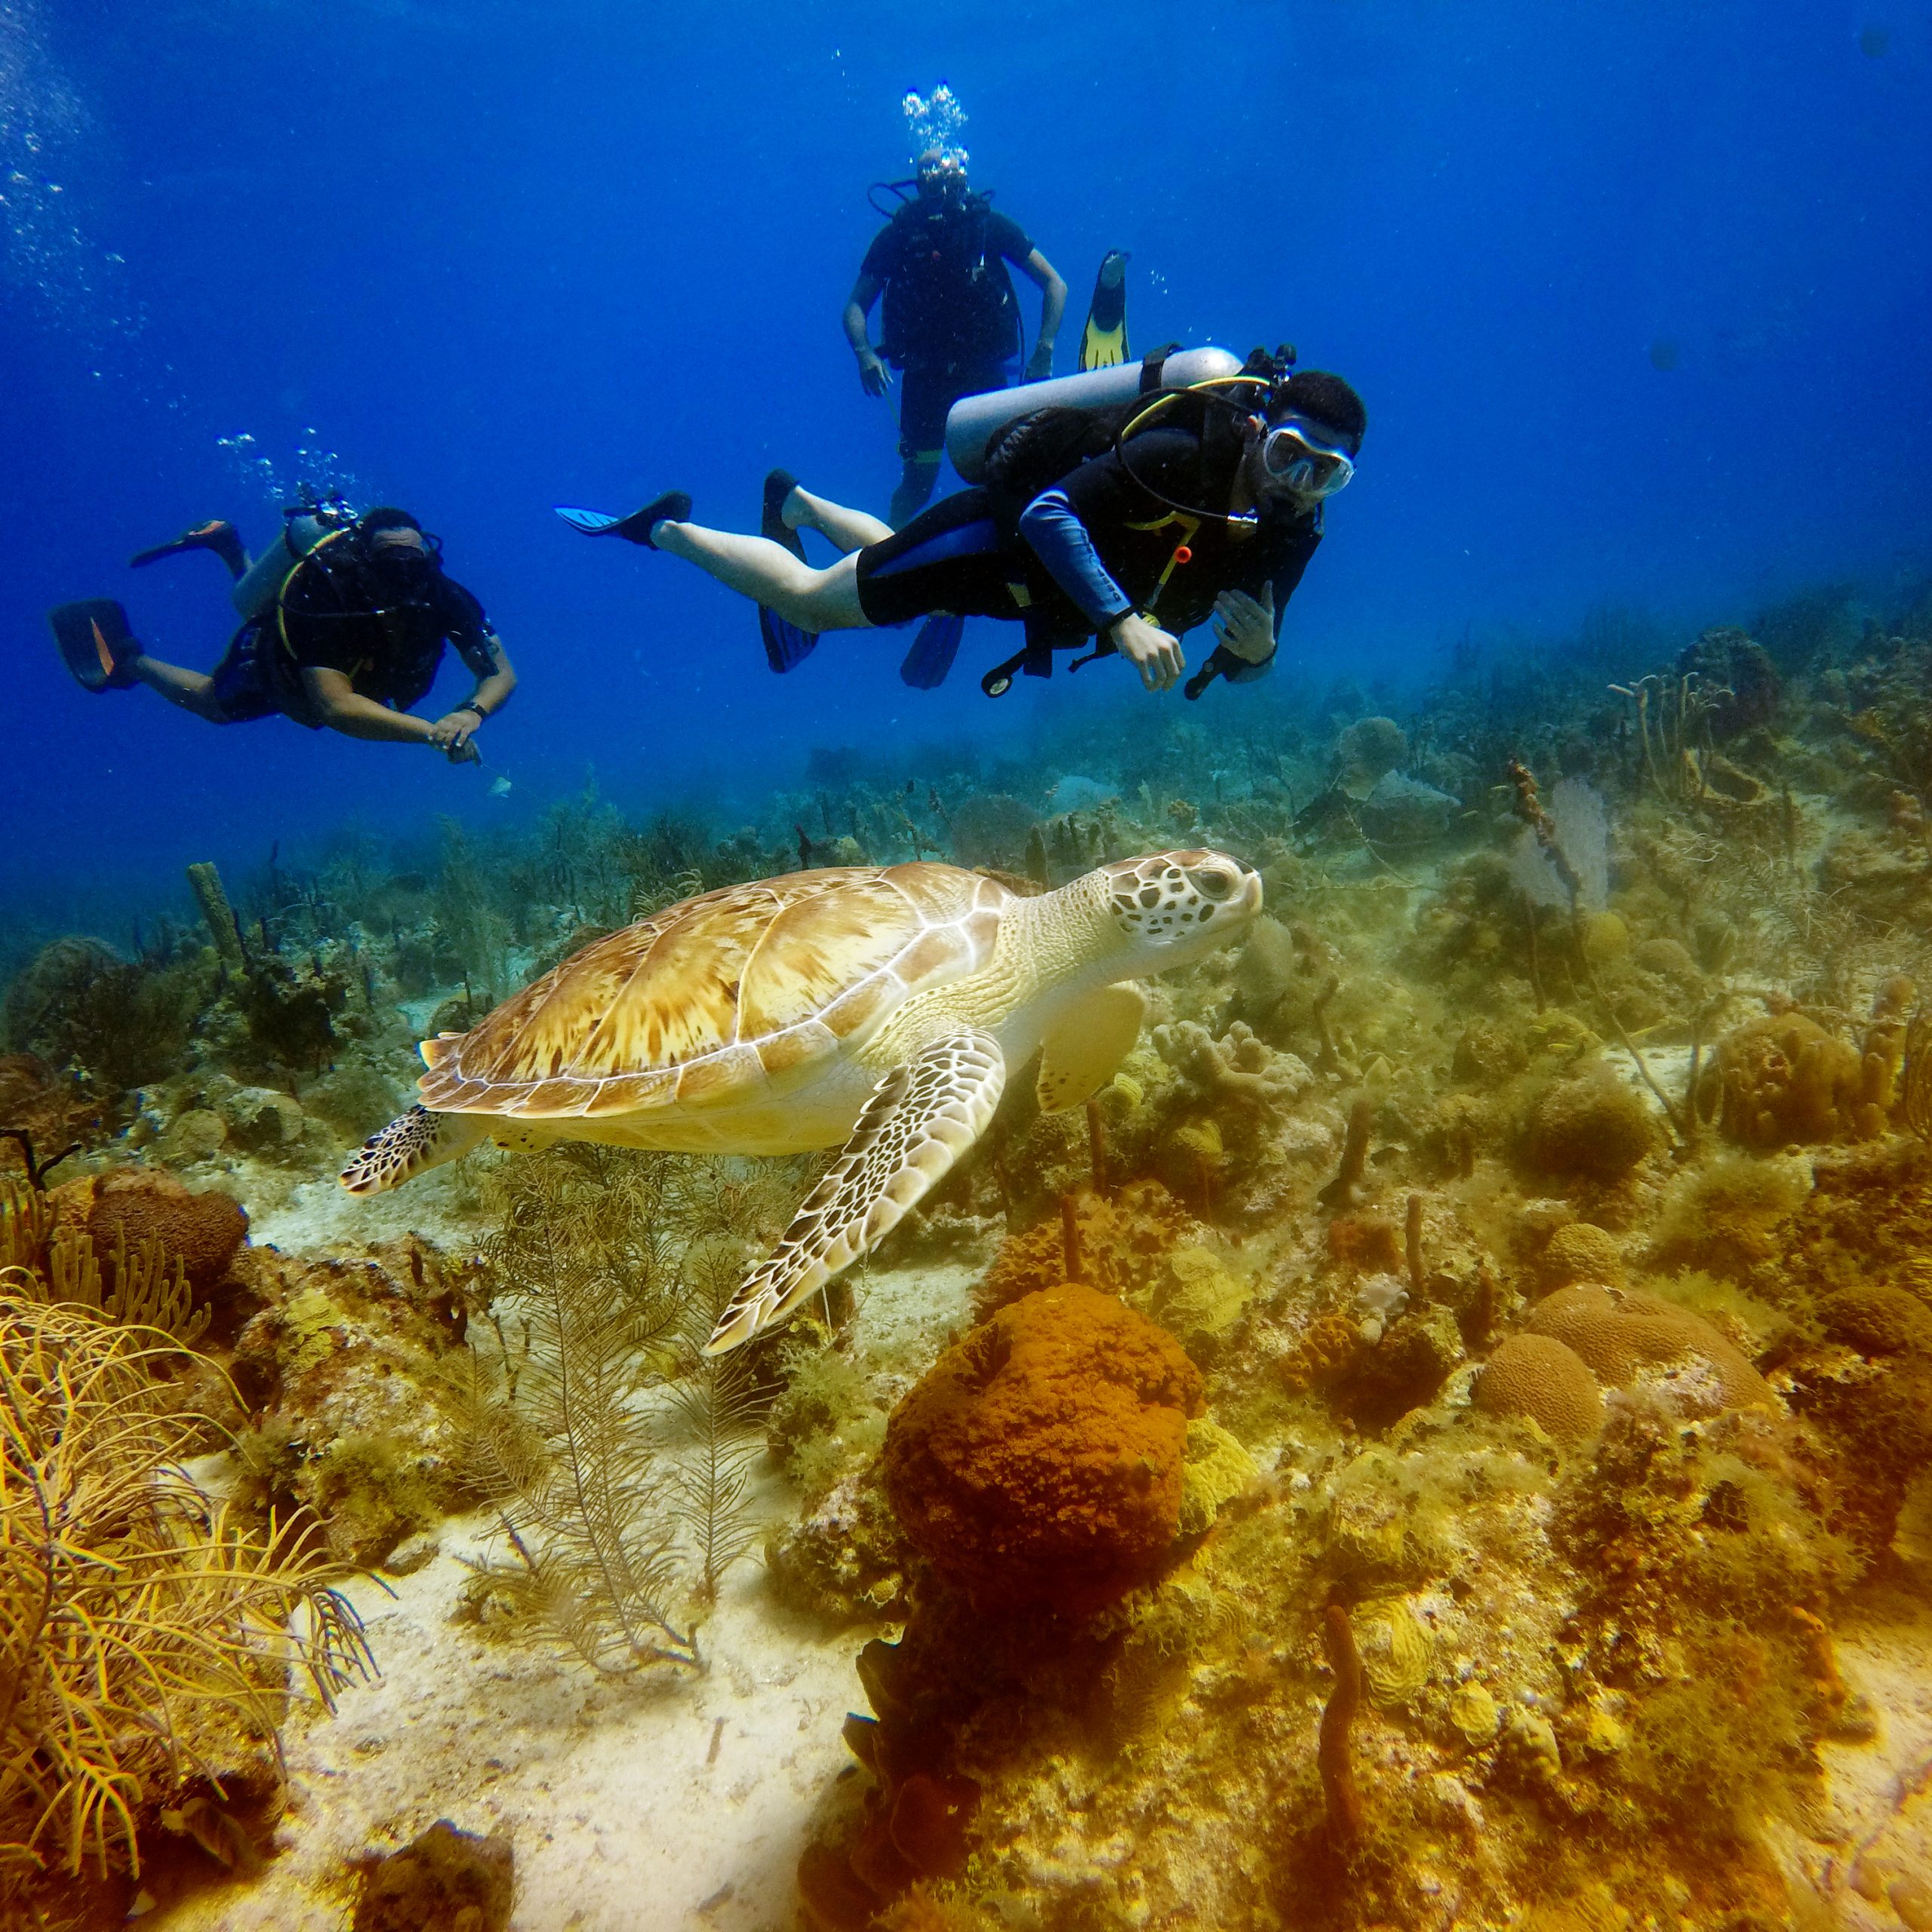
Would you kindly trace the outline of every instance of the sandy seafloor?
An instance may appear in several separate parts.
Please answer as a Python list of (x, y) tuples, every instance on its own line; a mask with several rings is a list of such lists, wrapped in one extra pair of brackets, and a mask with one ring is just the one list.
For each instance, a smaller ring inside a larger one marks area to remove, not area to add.
[[(727, 1574), (716, 1607), (700, 1634), (703, 1674), (662, 1666), (626, 1680), (601, 1680), (558, 1647), (492, 1637), (454, 1614), (467, 1571), (460, 1558), (488, 1546), (493, 1520), (486, 1512), (445, 1521), (435, 1559), (408, 1576), (360, 1579), (346, 1591), (365, 1621), (381, 1676), (344, 1691), (334, 1716), (303, 1706), (283, 1728), (290, 1796), (269, 1865), (253, 1881), (218, 1886), (144, 1918), (149, 1932), (338, 1932), (349, 1924), (355, 1898), (352, 1862), (397, 1850), (441, 1817), (475, 1834), (507, 1833), (515, 1860), (515, 1932), (598, 1932), (691, 1927), (729, 1932), (783, 1932), (794, 1924), (794, 1872), (814, 1819), (837, 1778), (858, 1769), (840, 1734), (847, 1711), (866, 1708), (854, 1660), (875, 1626), (832, 1632), (775, 1601), (755, 1552)], [(855, 1318), (882, 1340), (910, 1324), (931, 1331), (935, 1349), (949, 1327), (967, 1321), (972, 1267), (866, 1270)], [(261, 1238), (319, 1247), (342, 1192), (330, 1182), (305, 1186), (260, 1225)], [(796, 1500), (769, 1469), (755, 1500), (760, 1524), (788, 1515)], [(439, 1217), (420, 1198), (408, 1205), (408, 1225), (448, 1238)], [(365, 1204), (350, 1202), (362, 1239), (400, 1231), (371, 1225)]]

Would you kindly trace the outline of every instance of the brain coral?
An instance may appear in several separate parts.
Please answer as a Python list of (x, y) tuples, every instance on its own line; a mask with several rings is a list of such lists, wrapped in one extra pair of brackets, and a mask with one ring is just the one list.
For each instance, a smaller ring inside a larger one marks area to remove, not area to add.
[(1626, 1386), (1647, 1371), (1661, 1371), (1677, 1404), (1693, 1413), (1712, 1413), (1721, 1408), (1775, 1405), (1771, 1391), (1743, 1353), (1708, 1322), (1687, 1309), (1640, 1291), (1591, 1284), (1559, 1289), (1536, 1305), (1525, 1324), (1531, 1333), (1566, 1344), (1605, 1386)]
[(1645, 1098), (1606, 1069), (1551, 1085), (1537, 1100), (1525, 1124), (1524, 1149), (1532, 1164), (1553, 1175), (1618, 1180), (1638, 1165), (1654, 1149), (1659, 1136), (1656, 1117)]
[(1721, 1131), (1734, 1143), (1760, 1149), (1835, 1141), (1854, 1131), (1863, 1069), (1860, 1052), (1800, 1013), (1786, 1012), (1748, 1022), (1720, 1041), (1714, 1066), (1700, 1084), (1700, 1105), (1707, 1114), (1716, 1105)]
[(232, 1196), (217, 1190), (194, 1194), (173, 1176), (162, 1171), (125, 1168), (111, 1171), (94, 1181), (87, 1226), (99, 1251), (112, 1249), (118, 1233), (123, 1233), (131, 1249), (152, 1237), (158, 1236), (171, 1257), (180, 1260), (195, 1289), (204, 1294), (223, 1278), (248, 1233), (248, 1217)]
[(1623, 1272), (1621, 1249), (1610, 1232), (1591, 1223), (1579, 1222), (1558, 1228), (1549, 1240), (1538, 1267), (1545, 1285), (1558, 1287), (1578, 1281), (1614, 1282), (1620, 1280)]
[(1065, 1283), (1011, 1303), (949, 1350), (901, 1401), (889, 1421), (883, 1458), (887, 1498), (906, 1535), (940, 1571), (988, 1607), (1038, 1604), (1083, 1615), (1150, 1577), (1178, 1533), (1188, 1418), (1202, 1409), (1201, 1377), (1177, 1343), (1155, 1324), (1106, 1295)]
[(1475, 1386), (1475, 1405), (1492, 1414), (1533, 1420), (1555, 1441), (1572, 1447), (1592, 1435), (1603, 1417), (1602, 1398), (1595, 1375), (1573, 1349), (1547, 1335), (1531, 1333), (1508, 1336), (1494, 1351)]

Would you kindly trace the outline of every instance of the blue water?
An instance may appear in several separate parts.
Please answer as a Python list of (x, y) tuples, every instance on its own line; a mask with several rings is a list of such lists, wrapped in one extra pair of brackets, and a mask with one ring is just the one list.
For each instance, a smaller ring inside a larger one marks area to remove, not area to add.
[[(837, 315), (875, 221), (865, 185), (907, 171), (900, 97), (945, 78), (966, 106), (973, 167), (1070, 283), (1064, 369), (1100, 253), (1129, 248), (1135, 341), (1294, 342), (1356, 383), (1372, 415), (1363, 461), (1289, 620), (1288, 655), (1310, 675), (1423, 680), (1464, 629), (1561, 644), (1593, 603), (1644, 605), (1679, 627), (1736, 620), (1801, 584), (1855, 578), (1878, 606), (1932, 561), (1932, 361), (1924, 347), (1932, 172), (1932, 20), (1922, 5), (1343, 3), (1112, 8), (583, 4), (10, 0), (0, 8), (6, 301), (0, 322), (0, 630), (6, 657), (0, 893), (9, 924), (103, 926), (175, 891), (186, 860), (250, 866), (349, 822), (405, 834), (446, 811), (488, 823), (595, 779), (618, 800), (745, 796), (795, 774), (811, 746), (1016, 734), (1047, 704), (1091, 709), (1100, 734), (1120, 707), (1150, 705), (1118, 664), (989, 703), (977, 672), (1013, 645), (980, 623), (941, 693), (900, 685), (900, 635), (836, 637), (782, 683), (765, 671), (749, 608), (672, 561), (573, 536), (548, 514), (557, 500), (623, 508), (672, 483), (693, 491), (700, 517), (750, 528), (764, 469), (782, 462), (829, 494), (882, 510), (898, 468), (884, 407), (861, 395)], [(478, 770), (274, 721), (217, 731), (140, 691), (90, 698), (58, 666), (42, 614), (65, 598), (115, 595), (164, 654), (211, 665), (231, 623), (219, 567), (193, 556), (131, 575), (127, 554), (215, 513), (266, 541), (278, 518), (254, 458), (293, 481), (307, 446), (361, 498), (417, 508), (500, 626), (525, 681)], [(1219, 687), (1194, 715), (1269, 700)]]

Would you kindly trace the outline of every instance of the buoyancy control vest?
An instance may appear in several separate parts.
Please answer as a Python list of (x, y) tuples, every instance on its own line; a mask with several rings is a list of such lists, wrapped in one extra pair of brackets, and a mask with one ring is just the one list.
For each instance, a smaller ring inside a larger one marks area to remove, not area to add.
[(990, 245), (990, 195), (974, 192), (958, 204), (921, 196), (906, 202), (893, 214), (897, 266), (885, 283), (879, 352), (892, 367), (903, 369), (910, 361), (962, 363), (995, 361), (1017, 354), (1021, 338), (1017, 299), (1004, 260)]

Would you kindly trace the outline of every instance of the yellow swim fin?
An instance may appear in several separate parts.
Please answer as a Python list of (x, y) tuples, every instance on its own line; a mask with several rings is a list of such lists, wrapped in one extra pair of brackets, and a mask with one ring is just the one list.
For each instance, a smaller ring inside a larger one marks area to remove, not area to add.
[(1118, 365), (1130, 358), (1127, 329), (1124, 272), (1129, 257), (1124, 251), (1110, 250), (1100, 266), (1081, 340), (1078, 366), (1081, 371)]

